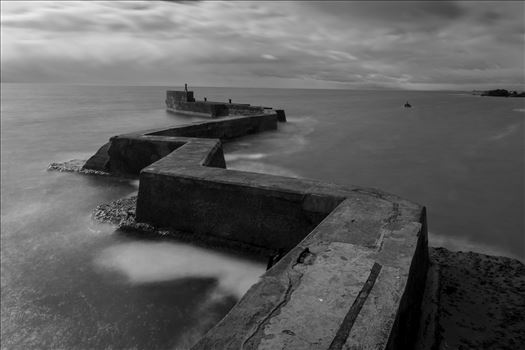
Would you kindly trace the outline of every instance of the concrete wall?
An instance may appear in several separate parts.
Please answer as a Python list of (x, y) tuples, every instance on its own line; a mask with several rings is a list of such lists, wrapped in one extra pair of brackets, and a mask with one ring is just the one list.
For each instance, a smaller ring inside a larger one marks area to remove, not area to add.
[[(305, 194), (300, 192), (289, 192), (276, 186), (262, 188), (249, 183), (262, 180), (255, 174), (245, 174), (235, 182), (231, 182), (229, 171), (216, 169), (205, 174), (201, 172), (198, 177), (182, 176), (174, 176), (157, 168), (146, 168), (141, 174), (137, 210), (137, 220), (152, 223), (156, 225), (170, 227), (183, 231), (216, 236), (259, 247), (289, 250), (305, 237), (330, 211), (313, 207), (305, 209)], [(200, 146), (186, 144), (186, 151), (197, 152)], [(159, 162), (155, 167), (163, 167), (165, 163)], [(208, 175), (213, 176), (213, 180), (205, 180)], [(337, 201), (330, 200), (331, 204), (337, 204)], [(286, 177), (280, 181), (289, 181)]]
[(410, 349), (417, 333), (419, 308), (428, 265), (425, 208), (380, 191), (355, 187), (345, 187), (311, 180), (290, 178), (207, 167), (207, 154), (217, 152), (218, 145), (212, 140), (193, 139), (166, 157), (142, 170), (137, 205), (137, 220), (196, 234), (223, 238), (251, 245), (288, 251), (287, 256), (265, 274), (259, 283), (252, 287), (232, 311), (196, 345), (194, 349), (283, 348), (317, 349), (340, 348)]
[[(228, 140), (250, 134), (277, 129), (277, 114), (266, 113), (248, 117), (239, 117), (203, 122), (196, 122), (171, 128), (159, 129), (116, 136), (111, 138), (109, 143), (100, 148), (98, 152), (88, 160), (84, 166), (85, 169), (104, 171), (123, 174), (138, 175), (140, 170), (166, 156), (188, 141), (185, 137), (217, 138), (223, 140)], [(168, 136), (180, 138), (168, 138)]]
[(166, 103), (172, 105), (185, 102), (195, 102), (194, 93), (193, 91), (167, 91), (166, 98)]
[(228, 140), (246, 135), (277, 129), (277, 114), (261, 114), (247, 117), (239, 117), (203, 122), (197, 122), (177, 127), (148, 133), (148, 135), (163, 136), (180, 136), (206, 138), (218, 138), (222, 140)]
[(184, 114), (209, 117), (214, 118), (226, 116), (230, 113), (225, 103), (212, 103), (200, 101), (195, 102), (181, 102), (174, 105), (167, 105), (167, 110), (171, 112)]
[(228, 115), (240, 115), (244, 116), (249, 115), (259, 114), (264, 112), (264, 107), (258, 106), (254, 106), (238, 104), (227, 104), (228, 111)]
[(312, 180), (291, 178), (230, 170), (226, 169), (220, 138), (227, 139), (276, 127), (276, 115), (263, 114), (259, 116), (241, 117), (119, 136), (111, 139), (108, 162), (101, 161), (99, 153), (96, 164), (109, 164), (113, 171), (140, 173), (136, 215), (138, 221), (202, 236), (217, 237), (234, 242), (288, 252), (281, 260), (263, 275), (258, 283), (251, 287), (229, 314), (195, 345), (197, 349), (412, 349), (415, 340), (428, 262), (426, 216), (424, 207), (378, 190), (331, 184)]
[(196, 101), (194, 98), (193, 91), (167, 91), (166, 100), (166, 106), (168, 111), (176, 113), (203, 116), (214, 118), (229, 116), (239, 116), (256, 115), (264, 113), (265, 108), (260, 106), (252, 106), (249, 104), (243, 104), (222, 102), (200, 101)]
[(110, 139), (110, 146), (108, 150), (109, 160), (109, 169), (111, 172), (127, 174), (138, 174), (142, 169), (151, 164), (168, 155), (176, 149), (184, 144), (183, 142), (173, 141), (166, 141), (159, 138), (147, 138), (136, 136), (116, 136)]

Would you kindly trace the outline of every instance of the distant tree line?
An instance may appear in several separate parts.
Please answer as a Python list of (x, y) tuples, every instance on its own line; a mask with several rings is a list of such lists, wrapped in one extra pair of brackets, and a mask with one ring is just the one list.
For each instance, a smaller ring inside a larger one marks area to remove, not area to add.
[[(512, 91), (512, 92), (505, 89), (497, 89), (493, 90), (490, 90), (481, 92), (480, 96), (485, 96), (506, 97), (525, 97), (525, 92), (521, 92), (519, 93), (516, 91)], [(474, 94), (476, 94), (475, 91)]]

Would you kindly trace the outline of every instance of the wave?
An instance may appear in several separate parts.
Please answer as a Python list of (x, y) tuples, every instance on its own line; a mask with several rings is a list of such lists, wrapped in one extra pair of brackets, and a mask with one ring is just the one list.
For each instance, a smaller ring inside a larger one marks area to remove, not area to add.
[(104, 249), (95, 257), (94, 264), (98, 270), (109, 272), (116, 272), (125, 277), (127, 282), (131, 284), (142, 284), (186, 278), (190, 277), (213, 278), (218, 281), (218, 296), (233, 295), (239, 299), (252, 286), (265, 271), (265, 265), (230, 255), (185, 244), (168, 242), (147, 242), (137, 241), (118, 244)]
[(217, 280), (217, 285), (200, 304), (194, 312), (198, 315), (197, 322), (184, 332), (178, 340), (173, 349), (189, 349), (211, 328), (224, 316), (219, 312), (216, 306), (232, 295), (239, 300), (252, 285), (256, 283), (261, 275), (265, 272), (265, 265), (230, 255), (181, 243), (136, 241), (118, 244), (104, 249), (96, 256), (93, 262), (96, 268), (103, 272), (117, 273), (126, 278), (126, 283), (135, 284), (145, 284), (185, 278), (212, 278)]
[(267, 154), (261, 153), (231, 153), (229, 154), (225, 154), (225, 158), (226, 162), (231, 162), (241, 160), (255, 160), (264, 158), (268, 156)]
[(489, 140), (495, 141), (500, 140), (508, 136), (509, 136), (516, 131), (522, 126), (520, 125), (522, 124), (519, 123), (515, 124), (508, 126), (507, 127), (496, 134), (490, 137), (489, 136)]
[[(279, 124), (279, 133), (263, 133), (255, 137), (231, 143), (225, 145), (225, 159), (227, 163), (227, 168), (237, 170), (298, 178), (300, 175), (293, 171), (284, 167), (273, 164), (271, 162), (281, 162), (285, 158), (305, 148), (309, 143), (308, 135), (313, 132), (318, 121), (313, 116), (299, 117), (289, 117), (286, 123)], [(246, 152), (249, 148), (252, 152)], [(260, 161), (265, 159), (265, 163)]]

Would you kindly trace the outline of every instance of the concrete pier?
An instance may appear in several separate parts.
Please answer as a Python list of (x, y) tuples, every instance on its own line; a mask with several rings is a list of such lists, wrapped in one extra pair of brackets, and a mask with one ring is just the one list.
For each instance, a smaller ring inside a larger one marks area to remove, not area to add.
[(279, 116), (274, 111), (258, 114), (116, 136), (86, 164), (87, 168), (105, 167), (99, 170), (139, 175), (140, 181), (136, 212), (137, 221), (178, 230), (287, 252), (242, 298), (224, 319), (212, 329), (195, 345), (193, 349), (413, 349), (418, 329), (421, 302), (428, 264), (426, 216), (424, 207), (378, 190), (332, 184), (308, 179), (300, 179), (230, 170), (226, 169), (221, 141), (252, 133), (276, 129)]
[(166, 100), (166, 104), (167, 110), (174, 113), (201, 116), (205, 117), (216, 118), (227, 116), (241, 116), (261, 114), (265, 111), (265, 108), (261, 106), (252, 106), (249, 104), (245, 104), (226, 102), (200, 101), (195, 100), (193, 91), (167, 91)]

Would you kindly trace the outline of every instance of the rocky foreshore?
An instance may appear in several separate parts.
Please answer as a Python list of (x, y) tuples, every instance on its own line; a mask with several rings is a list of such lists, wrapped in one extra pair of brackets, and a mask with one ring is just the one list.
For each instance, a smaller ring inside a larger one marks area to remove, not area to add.
[(525, 349), (525, 265), (516, 259), (493, 256), (470, 252), (453, 252), (443, 248), (429, 248), (431, 266), (429, 267), (420, 333), (424, 334), (419, 347), (426, 349)]
[(75, 159), (70, 161), (62, 162), (54, 162), (49, 165), (47, 170), (51, 171), (66, 172), (75, 172), (90, 175), (109, 176), (113, 176), (115, 175), (105, 172), (96, 170), (86, 169), (84, 167), (86, 160)]
[(135, 195), (131, 197), (124, 198), (108, 203), (99, 205), (93, 212), (92, 216), (96, 220), (100, 222), (114, 224), (120, 226), (118, 227), (125, 226), (128, 222), (137, 225), (134, 220), (135, 214), (136, 202), (137, 198)]

